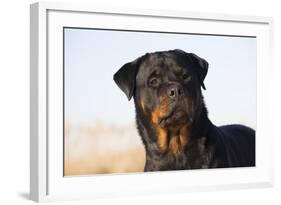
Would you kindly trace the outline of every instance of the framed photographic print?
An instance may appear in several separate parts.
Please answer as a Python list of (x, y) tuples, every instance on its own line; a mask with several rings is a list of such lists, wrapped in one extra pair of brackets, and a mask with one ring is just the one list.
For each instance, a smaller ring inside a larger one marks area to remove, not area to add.
[(272, 19), (268, 17), (258, 17), (171, 11), (139, 10), (115, 8), (98, 8), (90, 5), (50, 3), (37, 3), (31, 5), (31, 34), (30, 38), (31, 52), (31, 114), (30, 159), (31, 163), (30, 180), (30, 196), (32, 200), (41, 201), (62, 200), (158, 193), (164, 193), (272, 186), (273, 180), (272, 146), (273, 142), (273, 135), (271, 127), (272, 112), (264, 109), (270, 105), (271, 94), (272, 52)]

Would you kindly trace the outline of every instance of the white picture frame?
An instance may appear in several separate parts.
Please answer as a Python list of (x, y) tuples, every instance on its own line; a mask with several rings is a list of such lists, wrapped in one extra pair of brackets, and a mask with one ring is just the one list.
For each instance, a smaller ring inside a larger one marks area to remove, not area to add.
[[(31, 121), (30, 134), (30, 198), (36, 202), (47, 201), (119, 196), (197, 191), (260, 187), (268, 187), (273, 185), (273, 133), (271, 128), (272, 112), (264, 109), (270, 107), (271, 93), (271, 85), (270, 76), (272, 72), (273, 19), (269, 17), (248, 16), (176, 11), (166, 11), (111, 8), (98, 8), (93, 5), (60, 3), (53, 3), (39, 2), (31, 5), (30, 16), (30, 75), (31, 79), (30, 88), (31, 95), (30, 100), (30, 117)], [(63, 161), (62, 157), (63, 143), (61, 114), (62, 96), (62, 74), (63, 58), (62, 31), (63, 27), (76, 27), (155, 31), (195, 33), (218, 35), (249, 36), (257, 36), (257, 121), (256, 144), (256, 167), (248, 168), (215, 169), (209, 170), (194, 170), (175, 172), (165, 172), (91, 176), (75, 177), (63, 177)]]

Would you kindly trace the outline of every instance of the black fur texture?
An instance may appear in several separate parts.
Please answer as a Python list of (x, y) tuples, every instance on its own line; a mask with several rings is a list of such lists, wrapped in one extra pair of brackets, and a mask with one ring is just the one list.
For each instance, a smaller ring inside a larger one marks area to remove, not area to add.
[(146, 154), (146, 160), (144, 171), (183, 170), (189, 169), (212, 168), (241, 167), (255, 166), (255, 131), (248, 127), (241, 125), (230, 125), (217, 127), (209, 120), (207, 110), (202, 96), (201, 87), (205, 90), (204, 80), (208, 71), (208, 65), (207, 61), (194, 54), (185, 52), (181, 50), (177, 49), (176, 50), (164, 51), (152, 53), (148, 53), (132, 62), (127, 63), (116, 72), (114, 76), (114, 80), (119, 87), (126, 95), (129, 100), (133, 97), (135, 103), (137, 128), (145, 148)]

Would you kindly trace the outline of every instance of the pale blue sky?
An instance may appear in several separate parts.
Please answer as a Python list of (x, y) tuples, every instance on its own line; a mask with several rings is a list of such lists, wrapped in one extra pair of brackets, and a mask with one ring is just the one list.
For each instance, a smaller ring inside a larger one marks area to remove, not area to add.
[(126, 97), (113, 81), (113, 74), (124, 64), (137, 58), (147, 52), (176, 49), (181, 49), (187, 52), (192, 52), (206, 59), (209, 63), (209, 71), (205, 80), (206, 91), (203, 91), (210, 118), (217, 125), (236, 123), (242, 123), (255, 128), (256, 126), (256, 38), (197, 35), (157, 33), (118, 31), (113, 31), (82, 29), (65, 29), (65, 120), (74, 123), (94, 123), (98, 121), (106, 123), (125, 124), (134, 121), (135, 115), (133, 101), (128, 101)]

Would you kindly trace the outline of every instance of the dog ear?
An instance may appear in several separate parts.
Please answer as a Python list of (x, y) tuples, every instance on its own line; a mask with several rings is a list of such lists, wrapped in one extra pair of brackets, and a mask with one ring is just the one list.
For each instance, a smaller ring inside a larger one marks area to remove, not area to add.
[(204, 90), (206, 90), (204, 83), (204, 80), (207, 74), (209, 65), (207, 61), (204, 59), (200, 57), (195, 54), (191, 53), (189, 53), (189, 55), (191, 58), (194, 64), (198, 66), (198, 70), (195, 71), (197, 71), (200, 82), (201, 85)]
[(136, 76), (138, 69), (138, 59), (134, 61), (127, 63), (120, 68), (114, 75), (113, 78), (115, 82), (118, 86), (126, 95), (129, 101), (131, 99), (134, 94), (135, 86)]

